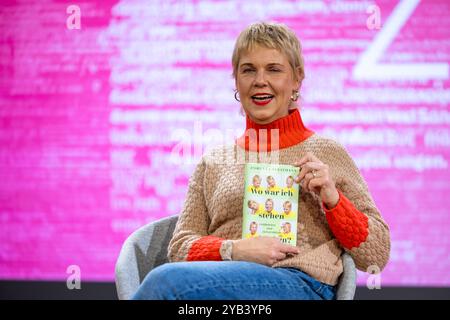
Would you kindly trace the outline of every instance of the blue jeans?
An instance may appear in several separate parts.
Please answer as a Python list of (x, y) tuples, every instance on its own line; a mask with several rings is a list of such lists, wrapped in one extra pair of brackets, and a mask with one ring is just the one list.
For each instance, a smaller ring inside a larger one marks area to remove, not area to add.
[(319, 282), (296, 268), (272, 268), (257, 263), (238, 261), (198, 261), (194, 262), (180, 262), (164, 264), (152, 270), (146, 277), (132, 299), (161, 300), (325, 300), (335, 299), (335, 287)]

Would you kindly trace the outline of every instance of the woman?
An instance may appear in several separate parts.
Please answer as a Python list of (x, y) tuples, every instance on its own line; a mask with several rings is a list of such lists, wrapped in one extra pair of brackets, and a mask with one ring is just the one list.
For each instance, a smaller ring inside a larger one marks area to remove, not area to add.
[(295, 189), (293, 187), (294, 182), (294, 178), (292, 176), (288, 176), (286, 179), (286, 187), (283, 188), (283, 191), (286, 192), (290, 192), (294, 193), (295, 191)]
[(285, 201), (283, 204), (283, 213), (285, 218), (288, 218), (293, 216), (292, 207), (292, 203), (289, 201)]
[(263, 191), (263, 188), (261, 186), (261, 178), (257, 175), (255, 175), (252, 180), (253, 184), (247, 188), (251, 192), (256, 192)]
[[(226, 147), (227, 157), (240, 154), (249, 157), (298, 166), (300, 170), (295, 182), (300, 184), (297, 246), (286, 245), (276, 238), (264, 237), (241, 239), (244, 180), (244, 164), (230, 161), (223, 163), (223, 149), (215, 150), (204, 156), (190, 179), (186, 200), (168, 249), (169, 263), (156, 268), (149, 273), (136, 294), (135, 299), (335, 299), (334, 288), (343, 269), (341, 255), (345, 250), (352, 256), (358, 269), (365, 271), (375, 264), (381, 271), (388, 261), (390, 248), (389, 229), (377, 210), (365, 182), (355, 164), (343, 147), (334, 141), (318, 136), (304, 126), (296, 103), (304, 75), (300, 44), (294, 33), (282, 24), (256, 23), (244, 30), (237, 39), (232, 59), (234, 77), (237, 90), (235, 95), (246, 114), (246, 133), (232, 145)], [(279, 156), (275, 159), (262, 157), (264, 151)], [(249, 133), (252, 129), (256, 134), (256, 141)]]
[(265, 212), (264, 210), (263, 214), (274, 215), (278, 215), (278, 213), (275, 209), (274, 211), (274, 201), (270, 198), (265, 201)]
[(279, 189), (281, 188), (277, 187), (276, 182), (273, 176), (268, 176), (266, 180), (267, 182), (267, 190), (277, 192), (281, 190)]
[(251, 210), (250, 213), (251, 214), (253, 215), (263, 213), (264, 211), (264, 207), (257, 202), (253, 200), (249, 200), (247, 204), (248, 204), (248, 208)]
[(252, 220), (249, 227), (250, 233), (247, 233), (246, 238), (257, 237), (259, 236), (257, 232), (258, 228), (258, 226), (257, 222), (253, 221)]

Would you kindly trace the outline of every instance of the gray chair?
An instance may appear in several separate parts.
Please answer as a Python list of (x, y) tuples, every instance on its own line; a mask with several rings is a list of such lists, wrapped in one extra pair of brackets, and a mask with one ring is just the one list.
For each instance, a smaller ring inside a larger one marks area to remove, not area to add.
[[(119, 299), (130, 299), (134, 294), (145, 277), (152, 269), (160, 265), (168, 262), (167, 257), (167, 251), (168, 245), (174, 231), (178, 216), (171, 216), (146, 225), (138, 229), (129, 236), (124, 243), (116, 263), (115, 272), (116, 277), (115, 279), (117, 291)], [(344, 271), (339, 280), (337, 288), (337, 300), (352, 300), (354, 296), (356, 287), (356, 270), (354, 262), (350, 255), (344, 253), (343, 258)]]

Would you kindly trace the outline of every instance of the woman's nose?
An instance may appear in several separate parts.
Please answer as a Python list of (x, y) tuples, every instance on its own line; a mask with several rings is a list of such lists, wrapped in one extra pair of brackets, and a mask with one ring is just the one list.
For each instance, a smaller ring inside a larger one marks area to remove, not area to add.
[(258, 86), (265, 85), (267, 84), (265, 76), (265, 73), (261, 71), (260, 71), (256, 73), (255, 84), (256, 85)]

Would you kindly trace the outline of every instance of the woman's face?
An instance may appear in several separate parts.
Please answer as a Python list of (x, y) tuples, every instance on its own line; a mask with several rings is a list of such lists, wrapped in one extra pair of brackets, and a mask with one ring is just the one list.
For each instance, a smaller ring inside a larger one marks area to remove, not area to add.
[(276, 183), (274, 178), (268, 178), (267, 180), (268, 186), (272, 188), (276, 186)]
[(288, 60), (287, 56), (276, 49), (271, 49), (260, 46), (256, 46), (250, 51), (243, 54), (240, 58), (236, 79), (236, 87), (239, 92), (241, 103), (247, 115), (255, 122), (259, 124), (266, 124), (287, 115), (290, 102), (290, 98), (294, 90), (298, 90), (300, 82), (294, 79), (294, 75)]
[(267, 212), (271, 212), (273, 209), (273, 202), (271, 201), (266, 201), (265, 203), (265, 207)]
[(293, 185), (294, 180), (290, 177), (288, 177), (286, 181), (286, 186), (289, 188), (291, 188)]

